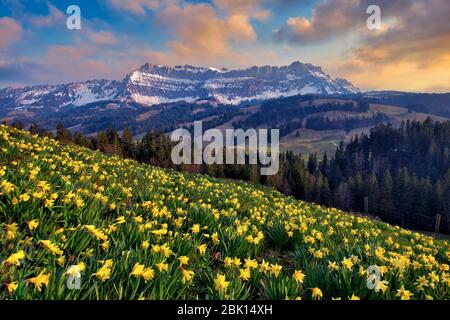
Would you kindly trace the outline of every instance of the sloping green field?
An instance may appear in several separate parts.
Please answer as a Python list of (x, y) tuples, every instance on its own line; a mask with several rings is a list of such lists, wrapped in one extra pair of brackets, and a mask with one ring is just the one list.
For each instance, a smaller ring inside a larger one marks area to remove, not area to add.
[[(450, 297), (450, 248), (448, 243), (378, 222), (292, 199), (279, 193), (248, 184), (241, 184), (155, 168), (73, 146), (62, 145), (51, 139), (34, 137), (25, 132), (0, 126), (0, 299), (318, 299), (446, 299)], [(380, 279), (369, 276), (367, 271), (370, 266), (380, 272)]]

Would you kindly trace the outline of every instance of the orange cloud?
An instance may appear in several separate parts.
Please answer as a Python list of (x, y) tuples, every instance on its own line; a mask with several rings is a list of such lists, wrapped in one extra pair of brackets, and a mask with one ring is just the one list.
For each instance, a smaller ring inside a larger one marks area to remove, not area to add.
[(241, 65), (244, 60), (248, 62), (249, 54), (243, 53), (246, 57), (242, 56), (243, 46), (256, 41), (257, 35), (252, 25), (252, 20), (266, 20), (271, 13), (261, 7), (261, 0), (213, 0), (209, 3), (192, 3), (185, 0), (132, 0), (128, 1), (116, 0), (108, 0), (109, 5), (136, 14), (144, 14), (149, 10), (153, 11), (158, 23), (172, 33), (172, 38), (166, 42), (167, 52), (161, 51), (156, 55), (156, 51), (146, 50), (157, 61), (168, 61), (176, 64), (181, 63), (227, 65)]
[(445, 61), (442, 61), (438, 64), (428, 66), (426, 69), (421, 68), (412, 62), (402, 61), (395, 64), (389, 64), (383, 65), (366, 63), (358, 61), (352, 61), (348, 62), (341, 67), (341, 74), (345, 76), (348, 80), (367, 90), (393, 90), (423, 92), (450, 92), (450, 74), (442, 70), (450, 70), (450, 58)]
[(417, 0), (406, 7), (404, 13), (395, 17), (397, 21), (381, 33), (367, 33), (365, 39), (350, 52), (348, 60), (341, 65), (341, 73), (362, 87), (420, 91), (428, 91), (434, 88), (446, 88), (450, 91), (450, 38), (450, 25), (447, 20), (450, 15), (450, 3), (445, 0)]
[(270, 11), (261, 8), (260, 4), (260, 0), (214, 0), (213, 2), (216, 7), (223, 9), (227, 12), (232, 15), (237, 14), (242, 15), (246, 15), (257, 20), (266, 20), (270, 15)]
[(2, 17), (4, 18), (0, 18), (0, 50), (3, 50), (8, 48), (12, 42), (20, 41), (22, 33), (22, 28), (20, 24), (15, 20), (11, 18), (7, 17)]
[(256, 34), (249, 20), (248, 16), (241, 14), (232, 14), (224, 18), (218, 17), (214, 7), (208, 4), (188, 4), (184, 6), (172, 5), (167, 7), (162, 11), (158, 13), (159, 21), (173, 32), (177, 38), (177, 40), (168, 41), (168, 45), (175, 60), (184, 61), (190, 61), (190, 63), (214, 63), (221, 62), (226, 59), (239, 61), (239, 57), (233, 50), (232, 44), (250, 42), (256, 39)]
[[(340, 51), (348, 51), (341, 56), (335, 52), (331, 53), (334, 61), (338, 63), (337, 73), (351, 81), (363, 89), (385, 89), (426, 91), (435, 88), (450, 88), (449, 71), (450, 33), (450, 2), (445, 0), (328, 0), (320, 2), (314, 9), (311, 18), (301, 17), (293, 17), (287, 20), (286, 24), (275, 32), (275, 38), (292, 44), (305, 46), (321, 42), (329, 43), (342, 39)], [(366, 9), (373, 4), (381, 7), (382, 30), (372, 31), (366, 27)], [(351, 45), (345, 44), (346, 39), (352, 39)], [(326, 60), (323, 64), (328, 65)]]
[(256, 34), (252, 26), (249, 21), (249, 17), (245, 15), (239, 14), (233, 14), (226, 19), (226, 25), (228, 29), (228, 36), (238, 42), (245, 41), (252, 41), (256, 39)]

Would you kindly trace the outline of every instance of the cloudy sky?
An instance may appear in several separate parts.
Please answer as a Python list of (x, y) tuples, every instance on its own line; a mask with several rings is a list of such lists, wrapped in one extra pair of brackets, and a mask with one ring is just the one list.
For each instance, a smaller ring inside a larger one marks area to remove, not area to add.
[[(450, 92), (450, 1), (446, 0), (78, 0), (0, 0), (0, 87), (33, 84), (68, 82), (95, 78), (122, 79), (125, 74), (145, 63), (176, 65), (190, 64), (231, 68), (258, 65), (285, 65), (295, 61), (309, 62), (321, 66), (334, 77), (344, 77), (362, 89), (392, 89), (409, 91)], [(74, 3), (81, 8), (82, 30), (67, 30), (66, 25), (66, 8)], [(381, 8), (382, 27), (378, 30), (369, 30), (366, 25), (368, 6), (375, 4)]]

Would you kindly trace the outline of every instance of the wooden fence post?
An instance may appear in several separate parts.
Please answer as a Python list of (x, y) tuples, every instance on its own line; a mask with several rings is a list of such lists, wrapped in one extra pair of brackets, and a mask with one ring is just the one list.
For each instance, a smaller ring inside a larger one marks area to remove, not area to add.
[(367, 215), (369, 215), (369, 209), (368, 200), (368, 196), (365, 196), (364, 199), (364, 213)]
[(448, 227), (447, 232), (450, 233), (450, 198), (449, 200), (448, 210), (447, 217), (447, 221)]
[(441, 214), (437, 214), (436, 217), (435, 232), (436, 237), (438, 235), (439, 235), (440, 226), (441, 218)]

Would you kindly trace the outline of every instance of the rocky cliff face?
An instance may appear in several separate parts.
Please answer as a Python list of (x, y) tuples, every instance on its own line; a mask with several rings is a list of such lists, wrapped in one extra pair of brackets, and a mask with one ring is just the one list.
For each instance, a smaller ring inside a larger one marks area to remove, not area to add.
[(140, 103), (153, 104), (182, 100), (193, 101), (212, 97), (225, 104), (237, 104), (244, 101), (253, 100), (262, 100), (284, 96), (313, 93), (320, 94), (346, 94), (360, 91), (346, 80), (340, 79), (334, 80), (319, 67), (295, 62), (289, 66), (281, 67), (264, 66), (238, 70), (193, 67), (188, 65), (171, 67), (147, 64), (128, 75), (124, 81), (125, 94), (128, 98)]

